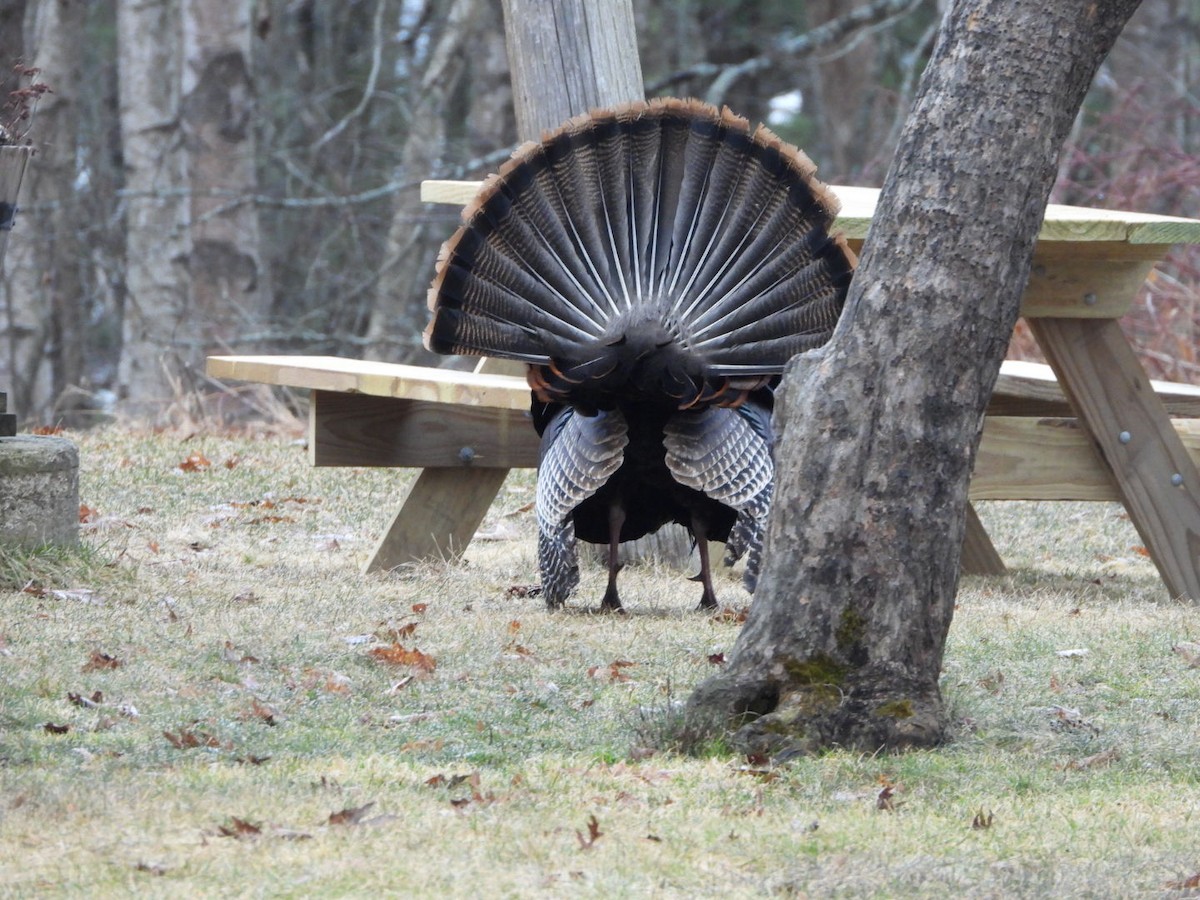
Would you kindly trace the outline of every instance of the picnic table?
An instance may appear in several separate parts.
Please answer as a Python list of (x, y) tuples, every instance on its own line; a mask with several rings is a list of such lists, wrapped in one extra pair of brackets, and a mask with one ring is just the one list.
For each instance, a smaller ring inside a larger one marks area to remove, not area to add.
[[(1049, 205), (1040, 234), (1021, 311), (1050, 366), (1006, 361), (988, 408), (970, 490), (970, 499), (1118, 500), (1124, 504), (1171, 596), (1200, 599), (1200, 387), (1149, 381), (1117, 321), (1128, 310), (1145, 278), (1174, 243), (1200, 243), (1200, 221), (1145, 214)], [(313, 466), (408, 466), (421, 469), (365, 567), (370, 572), (425, 558), (452, 558), (464, 552), (511, 468), (536, 467), (538, 439), (528, 419), (529, 389), (518, 374), (466, 372), (326, 357), (264, 356), (215, 356), (208, 359), (209, 376), (310, 389), (309, 452)], [(833, 187), (843, 206), (836, 224), (858, 252), (874, 212), (878, 189)], [(971, 507), (962, 563), (966, 573), (1002, 573), (1004, 565)], [(422, 184), (422, 200), (467, 204), (480, 183), (435, 181)]]

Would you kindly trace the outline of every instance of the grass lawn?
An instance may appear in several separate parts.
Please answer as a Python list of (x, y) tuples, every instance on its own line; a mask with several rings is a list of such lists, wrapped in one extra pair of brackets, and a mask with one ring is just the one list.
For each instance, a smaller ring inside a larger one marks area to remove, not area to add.
[[(294, 435), (272, 433), (223, 438), (109, 429), (71, 436), (80, 444), (84, 544), (80, 553), (31, 560), (0, 550), (0, 895), (559, 897), (1090, 897), (1185, 896), (1200, 864), (1200, 645), (1197, 610), (1170, 601), (1120, 507), (1102, 504), (980, 504), (980, 514), (1012, 571), (1007, 577), (963, 581), (941, 683), (955, 720), (953, 743), (935, 752), (875, 756), (837, 751), (768, 769), (716, 749), (698, 758), (655, 749), (674, 706), (718, 666), (737, 636), (736, 616), (697, 614), (698, 586), (663, 568), (628, 569), (621, 580), (628, 616), (595, 616), (604, 573), (589, 567), (575, 605), (555, 615), (518, 589), (536, 580), (532, 476), (513, 475), (464, 561), (365, 577), (360, 570), (412, 474), (398, 471), (311, 469)], [(748, 604), (737, 579), (728, 574), (717, 588), (728, 610)]]

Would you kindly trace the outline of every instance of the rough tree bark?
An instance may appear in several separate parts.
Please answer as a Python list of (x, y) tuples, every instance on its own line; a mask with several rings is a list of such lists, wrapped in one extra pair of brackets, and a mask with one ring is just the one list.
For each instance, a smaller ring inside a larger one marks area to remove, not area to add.
[(127, 290), (119, 380), (120, 392), (141, 407), (167, 402), (169, 391), (164, 373), (190, 289), (186, 261), (187, 202), (181, 194), (186, 182), (186, 161), (179, 145), (177, 116), (180, 60), (178, 13), (171, 1), (118, 4), (120, 119), (126, 190), (126, 280)]
[[(446, 235), (428, 227), (416, 185), (396, 196), (368, 332), (370, 358), (407, 362), (420, 347), (420, 337), (426, 315), (425, 293), (438, 247)], [(474, 52), (467, 44), (473, 22), (481, 13), (479, 0), (453, 0), (436, 34), (423, 71), (416, 75), (409, 105), (410, 112), (408, 128), (400, 158), (400, 171), (405, 179), (414, 182), (433, 176), (446, 151), (448, 108)]]
[(252, 92), (248, 62), (251, 27), (249, 2), (226, 4), (205, 0), (149, 0), (118, 4), (121, 123), (127, 187), (127, 301), (119, 382), (125, 410), (134, 415), (161, 416), (172, 400), (189, 398), (193, 375), (202, 371), (205, 352), (220, 348), (260, 320), (267, 295), (258, 258), (257, 212), (251, 199), (255, 192)]
[(688, 703), (691, 726), (701, 734), (740, 725), (733, 741), (750, 752), (767, 753), (842, 745), (870, 750), (935, 745), (945, 738), (946, 719), (937, 682), (956, 592), (967, 495), (982, 417), (1015, 321), (1060, 149), (1092, 77), (1139, 0), (1069, 0), (1049, 5), (1029, 0), (961, 0), (949, 9), (886, 183), (842, 322), (822, 352), (797, 357), (788, 368), (780, 411), (776, 502), (768, 530), (763, 577), (726, 671), (700, 685)]
[(254, 0), (184, 0), (180, 4), (184, 63), (181, 73), (180, 112), (190, 191), (190, 250), (188, 261), (191, 276), (190, 323), (210, 344), (192, 349), (186, 354), (196, 373), (203, 370), (203, 353), (251, 330), (260, 330), (266, 318), (271, 292), (260, 256), (258, 209), (253, 199), (257, 191), (255, 116), (255, 93), (251, 69)]
[(52, 79), (51, 90), (39, 100), (31, 138), (37, 154), (27, 170), (21, 202), (25, 239), (15, 244), (7, 266), (8, 329), (13, 409), (29, 421), (61, 421), (77, 424), (68, 413), (72, 404), (67, 390), (81, 382), (83, 356), (82, 267), (87, 254), (79, 247), (77, 161), (78, 94), (82, 59), (84, 5), (42, 0), (26, 5), (25, 38), (27, 61), (43, 71), (38, 80)]

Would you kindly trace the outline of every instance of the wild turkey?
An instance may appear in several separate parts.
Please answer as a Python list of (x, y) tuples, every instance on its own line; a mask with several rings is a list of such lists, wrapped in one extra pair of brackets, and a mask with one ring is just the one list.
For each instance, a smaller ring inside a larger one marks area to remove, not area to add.
[(619, 610), (617, 546), (677, 521), (690, 529), (700, 553), (701, 608), (717, 607), (706, 541), (727, 541), (727, 564), (748, 552), (744, 583), (753, 592), (773, 480), (771, 418), (774, 386), (791, 356), (827, 342), (838, 319), (856, 260), (842, 238), (827, 232), (837, 210), (837, 199), (812, 176), (816, 168), (800, 151), (728, 112), (695, 101), (661, 100), (602, 110), (572, 120), (537, 143), (525, 144), (484, 186), (440, 254), (428, 301), (434, 315), (424, 335), (427, 348), (439, 353), (502, 357), (527, 363), (534, 423), (542, 439), (536, 499), (542, 591), (550, 608), (560, 607), (579, 581), (575, 539), (609, 545), (608, 584), (601, 608)]

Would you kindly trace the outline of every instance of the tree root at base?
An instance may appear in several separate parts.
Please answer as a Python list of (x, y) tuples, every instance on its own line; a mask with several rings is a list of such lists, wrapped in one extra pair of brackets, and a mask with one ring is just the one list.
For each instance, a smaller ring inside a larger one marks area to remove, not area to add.
[(687, 721), (691, 733), (715, 738), (724, 735), (736, 751), (777, 760), (837, 747), (869, 752), (928, 748), (944, 743), (947, 723), (944, 705), (936, 685), (929, 687), (893, 681), (882, 691), (877, 684), (857, 689), (851, 684), (787, 684), (726, 674), (712, 678), (700, 685), (688, 702)]

